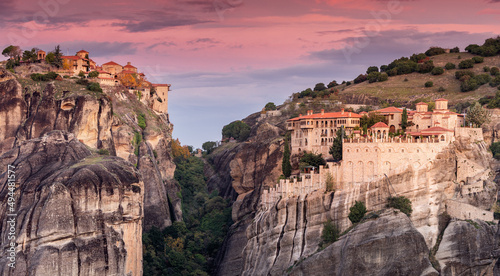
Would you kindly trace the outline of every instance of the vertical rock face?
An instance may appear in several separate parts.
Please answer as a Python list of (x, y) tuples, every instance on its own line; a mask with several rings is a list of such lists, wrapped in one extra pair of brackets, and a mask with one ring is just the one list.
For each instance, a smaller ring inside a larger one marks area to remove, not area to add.
[[(40, 137), (53, 130), (61, 130), (73, 133), (76, 139), (91, 148), (124, 158), (137, 166), (143, 177), (145, 188), (145, 217), (144, 228), (149, 229), (152, 225), (161, 228), (171, 225), (173, 221), (182, 220), (181, 201), (177, 194), (179, 188), (173, 180), (175, 166), (170, 154), (170, 146), (172, 127), (166, 114), (156, 114), (144, 106), (132, 95), (118, 91), (107, 91), (106, 95), (97, 96), (76, 91), (63, 92), (57, 90), (54, 84), (48, 83), (43, 91), (36, 91), (32, 93), (25, 92), (17, 80), (8, 72), (0, 67), (0, 137), (0, 154), (8, 150), (23, 141)], [(143, 130), (138, 124), (137, 116), (138, 112), (146, 115), (147, 127)], [(135, 132), (140, 135), (142, 142), (134, 146)]]
[[(0, 265), (4, 275), (142, 275), (142, 228), (144, 187), (137, 170), (129, 163), (120, 158), (92, 155), (88, 148), (77, 140), (73, 134), (59, 131), (53, 131), (42, 137), (23, 142), (0, 157), (1, 174), (0, 179), (1, 190), (0, 197), (1, 202), (0, 211), (2, 237), (1, 242)], [(16, 255), (15, 268), (9, 268), (10, 261), (6, 253), (10, 242), (5, 234), (10, 226), (7, 222), (7, 208), (8, 190), (6, 169), (9, 164), (15, 166), (17, 188), (14, 196), (16, 205)]]
[[(428, 258), (429, 252), (423, 237), (413, 226), (409, 219), (402, 213), (391, 209), (385, 211), (377, 218), (369, 220), (356, 226), (353, 230), (325, 249), (309, 257), (292, 269), (289, 275), (381, 275), (438, 275), (437, 271), (433, 268)], [(283, 275), (283, 271), (275, 273), (271, 272), (271, 275)], [(244, 274), (251, 275), (249, 272)]]
[(435, 257), (440, 264), (442, 275), (499, 275), (500, 272), (498, 262), (500, 255), (500, 249), (499, 245), (500, 239), (500, 234), (498, 225), (491, 225), (480, 220), (474, 221), (458, 221), (456, 220), (451, 222), (444, 232), (443, 237)]

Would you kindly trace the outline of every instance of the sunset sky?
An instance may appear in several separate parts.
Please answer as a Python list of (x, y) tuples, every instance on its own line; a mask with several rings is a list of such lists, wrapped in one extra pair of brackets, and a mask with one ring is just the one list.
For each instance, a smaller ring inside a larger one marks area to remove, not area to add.
[(424, 51), (431, 46), (453, 47), (458, 45), (462, 51), (470, 43), (482, 44), (485, 38), (500, 35), (500, 0), (432, 0), (397, 1), (377, 0), (338, 1), (334, 0), (277, 0), (273, 1), (253, 0), (175, 0), (171, 1), (89, 0), (85, 1), (65, 0), (0, 0), (0, 49), (13, 44), (25, 49), (36, 47), (49, 51), (59, 43), (65, 54), (73, 55), (79, 50), (84, 49), (90, 52), (90, 57), (99, 64), (112, 60), (123, 65), (129, 60), (153, 82), (171, 84), (172, 91), (169, 96), (170, 119), (174, 124), (174, 138), (179, 138), (182, 143), (199, 147), (206, 141), (221, 140), (221, 130), (224, 125), (258, 111), (268, 102), (282, 103), (292, 94), (321, 82), (352, 80), (369, 66), (386, 64), (396, 58)]

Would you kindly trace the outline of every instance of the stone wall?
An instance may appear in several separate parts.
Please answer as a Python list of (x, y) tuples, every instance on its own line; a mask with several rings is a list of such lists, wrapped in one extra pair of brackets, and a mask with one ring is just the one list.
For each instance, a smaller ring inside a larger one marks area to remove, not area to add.
[(469, 128), (465, 127), (463, 128), (455, 128), (455, 135), (457, 138), (467, 138), (472, 139), (473, 143), (474, 142), (484, 141), (483, 132), (481, 128)]
[(446, 209), (447, 213), (452, 217), (464, 220), (473, 220), (477, 219), (485, 221), (494, 221), (494, 216), (493, 212), (487, 211), (465, 203), (454, 200), (445, 200)]

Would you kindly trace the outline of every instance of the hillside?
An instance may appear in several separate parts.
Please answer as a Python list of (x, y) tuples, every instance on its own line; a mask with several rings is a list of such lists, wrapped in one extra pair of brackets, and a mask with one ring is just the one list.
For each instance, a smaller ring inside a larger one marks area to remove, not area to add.
[[(464, 92), (460, 92), (460, 81), (455, 78), (455, 72), (465, 69), (458, 69), (458, 64), (460, 61), (474, 57), (475, 55), (464, 52), (460, 53), (448, 53), (430, 57), (436, 67), (443, 67), (449, 62), (453, 63), (457, 65), (457, 69), (445, 70), (444, 74), (440, 75), (414, 73), (389, 77), (388, 81), (370, 83), (367, 81), (361, 83), (348, 86), (343, 85), (338, 88), (342, 94), (363, 94), (381, 99), (391, 100), (403, 104), (419, 98), (427, 98), (431, 99), (440, 98), (445, 98), (449, 100), (451, 105), (460, 102), (477, 100), (482, 97), (487, 96), (492, 96), (498, 91), (496, 87), (492, 87), (488, 84), (480, 86), (476, 91)], [(477, 74), (483, 74), (483, 66), (494, 67), (500, 67), (500, 56), (484, 57), (484, 62), (476, 64), (470, 70)], [(434, 83), (433, 87), (427, 88), (423, 86), (428, 80)], [(445, 88), (444, 92), (437, 91), (441, 87)], [(460, 55), (461, 59), (457, 59)]]

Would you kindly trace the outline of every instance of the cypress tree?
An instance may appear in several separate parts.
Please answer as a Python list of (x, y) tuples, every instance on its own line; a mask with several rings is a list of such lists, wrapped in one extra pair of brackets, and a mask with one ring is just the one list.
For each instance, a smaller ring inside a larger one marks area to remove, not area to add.
[(291, 176), (292, 168), (290, 161), (290, 149), (288, 139), (289, 141), (289, 135), (287, 135), (286, 139), (285, 137), (285, 142), (283, 155), (282, 166), (282, 170), (283, 174), (285, 177), (289, 177)]

